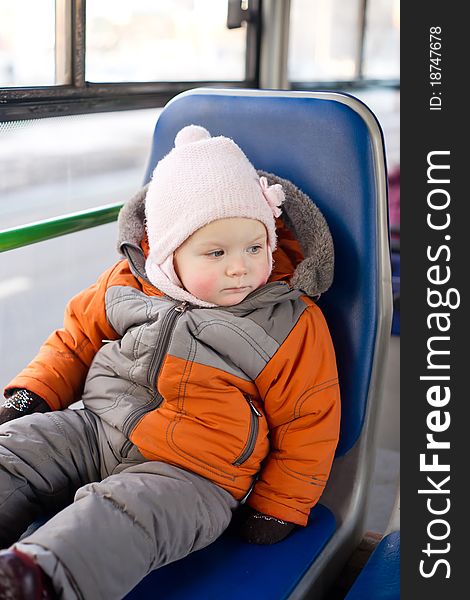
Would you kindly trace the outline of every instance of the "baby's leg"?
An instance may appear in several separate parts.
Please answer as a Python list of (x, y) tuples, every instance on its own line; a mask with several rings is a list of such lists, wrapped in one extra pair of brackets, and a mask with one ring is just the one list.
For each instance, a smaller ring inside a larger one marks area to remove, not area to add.
[(156, 462), (146, 462), (125, 468), (121, 467), (112, 475), (101, 482), (87, 485), (77, 492), (74, 504), (66, 508), (16, 547), (23, 552), (29, 553), (53, 580), (55, 589), (65, 598), (92, 598), (96, 600), (111, 600), (121, 598), (129, 591), (150, 571), (180, 558), (213, 542), (228, 525), (237, 502), (225, 491), (201, 477), (172, 466)]
[(66, 410), (53, 413), (37, 413), (6, 423), (0, 427), (0, 548), (4, 548), (16, 541), (28, 526), (32, 522), (40, 516), (59, 509), (72, 501), (76, 490), (85, 484), (100, 478), (98, 467), (99, 461), (98, 452), (91, 442), (94, 436), (93, 429), (86, 418), (75, 411)]

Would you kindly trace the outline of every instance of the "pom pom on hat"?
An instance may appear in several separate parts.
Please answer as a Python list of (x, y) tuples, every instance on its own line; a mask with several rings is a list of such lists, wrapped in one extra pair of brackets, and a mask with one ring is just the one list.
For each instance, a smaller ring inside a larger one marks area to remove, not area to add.
[(174, 144), (175, 148), (181, 147), (189, 144), (204, 140), (210, 139), (211, 135), (204, 127), (196, 125), (189, 125), (180, 130), (177, 134), (175, 138)]

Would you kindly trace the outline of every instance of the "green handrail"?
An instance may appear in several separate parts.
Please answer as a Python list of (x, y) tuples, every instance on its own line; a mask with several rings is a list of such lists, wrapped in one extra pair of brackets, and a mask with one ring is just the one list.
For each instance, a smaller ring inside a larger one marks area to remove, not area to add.
[(31, 223), (24, 225), (0, 231), (0, 252), (3, 252), (50, 239), (112, 222), (117, 219), (122, 203), (105, 205), (97, 208), (85, 210)]

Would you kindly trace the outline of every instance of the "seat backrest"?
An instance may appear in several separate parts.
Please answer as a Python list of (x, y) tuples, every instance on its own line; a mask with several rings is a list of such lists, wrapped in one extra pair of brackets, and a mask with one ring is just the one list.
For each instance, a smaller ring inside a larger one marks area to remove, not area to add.
[(336, 455), (347, 453), (359, 438), (366, 418), (368, 399), (379, 393), (381, 368), (378, 362), (383, 361), (390, 331), (391, 313), (391, 290), (387, 224), (386, 173), (381, 130), (375, 118), (366, 106), (353, 97), (344, 94), (315, 92), (280, 92), (253, 90), (221, 90), (202, 88), (181, 94), (167, 105), (157, 122), (151, 156), (146, 175), (147, 182), (157, 162), (171, 150), (177, 130), (191, 123), (204, 126), (214, 135), (223, 135), (233, 138), (256, 167), (290, 180), (311, 197), (325, 215), (333, 236), (335, 251), (335, 273), (333, 285), (322, 297), (319, 303), (327, 319), (336, 349), (342, 400), (341, 435)]

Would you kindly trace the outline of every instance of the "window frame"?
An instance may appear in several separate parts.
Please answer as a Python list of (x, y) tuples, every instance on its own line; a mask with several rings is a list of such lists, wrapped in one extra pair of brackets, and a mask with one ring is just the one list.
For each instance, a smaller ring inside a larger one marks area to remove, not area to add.
[(86, 34), (86, 0), (56, 0), (56, 40), (65, 39), (68, 43), (61, 46), (56, 44), (56, 67), (61, 79), (68, 83), (51, 86), (41, 86), (0, 88), (0, 121), (4, 122), (49, 117), (145, 108), (162, 107), (173, 97), (179, 93), (195, 87), (212, 86), (221, 86), (229, 88), (259, 88), (260, 59), (260, 22), (261, 0), (251, 0), (246, 22), (247, 30), (245, 68), (245, 79), (240, 81), (201, 80), (172, 82), (154, 81), (111, 83), (95, 83), (87, 82), (85, 76)]

